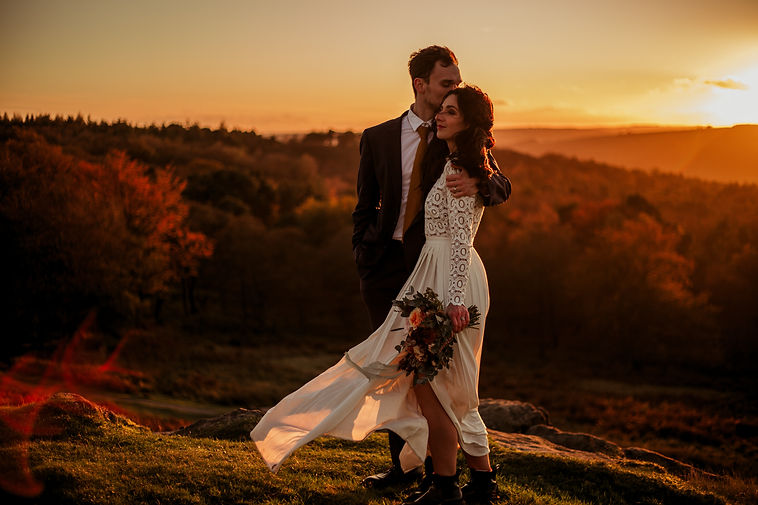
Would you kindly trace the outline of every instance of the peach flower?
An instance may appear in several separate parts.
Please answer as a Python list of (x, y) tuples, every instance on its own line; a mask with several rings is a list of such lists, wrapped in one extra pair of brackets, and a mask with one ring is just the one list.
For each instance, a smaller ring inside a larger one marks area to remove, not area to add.
[(420, 308), (416, 308), (409, 314), (409, 323), (412, 328), (417, 328), (421, 324), (424, 319), (424, 314)]

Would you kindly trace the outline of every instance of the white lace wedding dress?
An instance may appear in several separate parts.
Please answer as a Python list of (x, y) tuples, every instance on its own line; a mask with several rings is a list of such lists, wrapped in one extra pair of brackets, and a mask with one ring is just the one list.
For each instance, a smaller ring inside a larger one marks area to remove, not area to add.
[[(266, 413), (250, 434), (267, 466), (275, 473), (291, 453), (322, 434), (357, 441), (380, 429), (389, 429), (407, 441), (399, 457), (405, 471), (421, 464), (427, 452), (428, 426), (422, 415), (412, 388), (413, 377), (397, 371), (399, 355), (395, 347), (404, 338), (405, 332), (391, 330), (405, 327), (404, 318), (393, 308), (381, 326), (365, 340), (349, 350), (339, 362), (282, 400)], [(446, 304), (477, 305), (482, 315), (478, 328), (469, 328), (459, 334), (449, 369), (442, 369), (430, 384), (457, 429), (460, 447), (470, 455), (481, 456), (489, 452), (485, 426), (478, 412), (478, 382), (484, 324), (489, 305), (488, 286), (484, 267), (472, 244), (483, 213), (483, 205), (480, 196), (454, 198), (445, 185), (445, 176), (455, 170), (448, 161), (443, 174), (430, 191), (425, 203), (425, 229), (426, 241), (414, 270), (398, 295), (402, 296), (410, 288), (423, 292), (430, 286)]]

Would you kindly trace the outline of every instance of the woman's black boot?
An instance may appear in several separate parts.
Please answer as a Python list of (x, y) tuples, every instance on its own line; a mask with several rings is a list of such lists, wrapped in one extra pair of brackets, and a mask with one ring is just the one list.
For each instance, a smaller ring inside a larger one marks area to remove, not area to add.
[(493, 467), (492, 471), (477, 471), (470, 468), (470, 480), (462, 489), (462, 494), (468, 505), (489, 505), (499, 498), (499, 494), (496, 479), (497, 467)]
[(441, 476), (434, 474), (432, 480), (432, 484), (426, 492), (413, 501), (406, 501), (405, 504), (420, 505), (464, 505), (461, 490), (458, 485), (458, 474), (450, 476)]

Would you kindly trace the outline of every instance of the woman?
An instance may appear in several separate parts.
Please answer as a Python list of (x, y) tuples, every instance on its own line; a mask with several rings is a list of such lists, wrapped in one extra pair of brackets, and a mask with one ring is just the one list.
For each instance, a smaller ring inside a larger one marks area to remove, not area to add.
[[(350, 440), (360, 440), (378, 429), (389, 429), (407, 441), (399, 457), (404, 470), (419, 466), (430, 450), (434, 468), (433, 485), (412, 496), (411, 504), (462, 503), (462, 494), (457, 482), (455, 467), (457, 448), (460, 443), (472, 472), (471, 484), (464, 488), (469, 502), (488, 502), (496, 493), (494, 475), (489, 463), (487, 433), (478, 411), (478, 378), (485, 318), (489, 307), (488, 285), (483, 265), (472, 245), (483, 211), (481, 196), (454, 198), (445, 184), (445, 177), (463, 167), (474, 177), (487, 177), (489, 170), (485, 151), (494, 145), (491, 133), (493, 122), (492, 104), (486, 94), (474, 86), (464, 86), (448, 92), (436, 117), (439, 137), (447, 142), (450, 156), (433, 166), (424, 183), (429, 190), (425, 205), (425, 244), (415, 268), (401, 290), (400, 295), (412, 288), (421, 292), (431, 287), (443, 300), (458, 337), (450, 367), (442, 369), (430, 383), (414, 385), (414, 378), (396, 370), (400, 357), (395, 347), (404, 336), (393, 330), (405, 324), (398, 311), (391, 311), (381, 326), (363, 342), (349, 350), (339, 362), (270, 409), (250, 434), (271, 471), (277, 471), (282, 463), (294, 450), (319, 436), (326, 434)], [(483, 316), (477, 328), (467, 328), (469, 305), (476, 305)]]

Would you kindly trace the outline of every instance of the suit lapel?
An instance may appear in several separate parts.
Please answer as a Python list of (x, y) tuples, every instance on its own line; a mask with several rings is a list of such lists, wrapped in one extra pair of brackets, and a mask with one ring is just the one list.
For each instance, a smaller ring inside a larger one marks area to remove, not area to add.
[[(393, 200), (399, 203), (402, 199), (402, 166), (401, 143), (402, 122), (407, 113), (407, 111), (391, 123), (391, 128), (389, 129), (387, 138), (389, 147), (388, 152), (388, 178), (389, 186), (393, 194)], [(398, 206), (398, 214), (399, 212), (399, 204)]]

